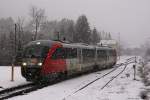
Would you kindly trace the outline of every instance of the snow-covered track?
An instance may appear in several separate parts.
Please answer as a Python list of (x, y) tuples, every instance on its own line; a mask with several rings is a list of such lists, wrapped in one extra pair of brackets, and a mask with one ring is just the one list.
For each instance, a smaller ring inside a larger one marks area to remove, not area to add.
[(0, 92), (0, 100), (7, 99), (14, 96), (19, 95), (21, 95), (23, 92), (22, 91), (26, 90), (36, 85), (33, 83), (27, 83), (29, 84), (25, 84), (13, 87), (5, 89), (1, 91)]
[(100, 77), (99, 77), (92, 81), (88, 83), (73, 93), (76, 93), (87, 87), (93, 83), (101, 79), (102, 78), (103, 78), (116, 70), (121, 66), (124, 64), (122, 63), (118, 64), (112, 69), (112, 70)]
[(113, 69), (102, 76), (97, 78), (94, 80), (88, 83), (73, 93), (74, 94), (78, 92), (87, 87), (93, 83), (101, 79), (115, 71), (119, 68), (119, 67), (124, 66), (123, 68), (117, 75), (113, 76), (113, 78), (108, 81), (101, 89), (102, 89), (108, 85), (108, 84), (122, 73), (124, 72), (128, 64), (135, 63), (136, 63), (136, 58), (134, 57), (133, 57), (126, 59), (126, 61), (124, 63), (116, 64)]
[(36, 91), (39, 89), (41, 89), (48, 86), (55, 84), (63, 80), (55, 80), (57, 81), (53, 81), (48, 83), (37, 83), (39, 84), (35, 83), (30, 83), (22, 85), (21, 85), (14, 87), (8, 88), (4, 90), (0, 91), (0, 100), (6, 99), (21, 95), (24, 95), (31, 92)]
[[(132, 63), (136, 63), (136, 59), (135, 61), (129, 61), (127, 58), (127, 62), (123, 63), (124, 67), (119, 73), (111, 78), (101, 89), (103, 89), (112, 81), (124, 72), (127, 67), (127, 65)], [(134, 57), (130, 58), (131, 59)]]
[(124, 64), (124, 68), (116, 75), (111, 78), (101, 89), (103, 89), (113, 80), (123, 73), (127, 67), (128, 64)]
[[(91, 85), (95, 82), (101, 79), (106, 78), (106, 80), (108, 75), (108, 78), (112, 78), (108, 80), (110, 81), (106, 82), (102, 87), (101, 85), (101, 90), (102, 90), (112, 81), (124, 72), (128, 65), (132, 63), (136, 63), (136, 57), (132, 57), (127, 59), (126, 58), (125, 62), (118, 64), (117, 64), (112, 68), (114, 69), (112, 69), (103, 75), (97, 78), (92, 81), (89, 82), (80, 88), (73, 92), (69, 95), (64, 97), (64, 99), (62, 100), (64, 100), (69, 97), (81, 91), (82, 90), (86, 89), (87, 87)], [(114, 72), (115, 74), (117, 71), (117, 74), (113, 75)], [(111, 73), (112, 75), (110, 75)]]

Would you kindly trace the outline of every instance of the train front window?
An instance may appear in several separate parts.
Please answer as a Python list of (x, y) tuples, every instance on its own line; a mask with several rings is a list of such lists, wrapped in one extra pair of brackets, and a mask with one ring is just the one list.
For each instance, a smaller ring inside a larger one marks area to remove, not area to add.
[(49, 50), (49, 47), (45, 46), (28, 46), (30, 47), (26, 47), (24, 51), (24, 57), (27, 58), (45, 58)]

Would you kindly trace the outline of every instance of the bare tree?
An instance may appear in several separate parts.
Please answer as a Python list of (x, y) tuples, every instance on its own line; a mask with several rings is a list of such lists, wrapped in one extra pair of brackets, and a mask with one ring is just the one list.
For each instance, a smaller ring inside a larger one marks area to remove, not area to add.
[(17, 23), (18, 29), (19, 31), (23, 31), (24, 19), (23, 17), (18, 17), (17, 21), (16, 25)]
[(23, 32), (24, 18), (22, 17), (18, 17), (17, 24), (16, 22), (17, 28), (17, 49), (19, 52), (22, 48), (23, 38)]
[(30, 14), (29, 12), (31, 19), (32, 17), (31, 23), (34, 28), (34, 33), (35, 31), (33, 39), (34, 40), (38, 39), (37, 38), (38, 31), (40, 31), (40, 27), (41, 25), (44, 21), (46, 17), (45, 16), (45, 10), (43, 9), (38, 8), (34, 6), (33, 5), (30, 9)]

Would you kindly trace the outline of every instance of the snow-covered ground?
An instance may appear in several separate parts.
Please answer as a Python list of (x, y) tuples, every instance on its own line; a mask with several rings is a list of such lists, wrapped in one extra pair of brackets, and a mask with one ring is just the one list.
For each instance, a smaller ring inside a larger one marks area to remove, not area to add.
[[(11, 78), (11, 67), (9, 66), (0, 66), (0, 87), (6, 88), (19, 85), (22, 84), (23, 84), (27, 83), (25, 79), (21, 76), (20, 67), (15, 67), (14, 70), (15, 70), (14, 73), (14, 80), (12, 83)], [(1, 88), (0, 88), (1, 91), (3, 89)]]
[[(112, 69), (97, 72), (86, 75), (82, 75), (82, 76), (67, 80), (50, 86), (31, 93), (24, 95), (11, 98), (8, 100), (32, 100), (30, 99), (39, 100), (85, 100), (141, 100), (140, 97), (140, 93), (142, 90), (142, 89), (144, 86), (141, 81), (134, 80), (133, 79), (133, 70), (132, 65), (134, 64), (130, 64), (124, 72), (119, 76), (115, 79), (103, 89), (101, 89), (110, 79), (116, 75), (122, 70), (123, 70), (124, 66), (121, 67), (114, 72), (103, 78), (93, 83), (84, 89), (78, 92), (74, 93), (76, 91), (82, 87), (86, 84), (90, 82), (98, 77), (102, 76), (106, 73), (110, 71)], [(21, 77), (20, 69), (19, 67), (15, 68), (15, 81), (13, 82), (10, 81), (11, 68), (9, 67), (0, 67), (0, 74), (1, 72), (0, 81), (0, 86), (5, 87), (3, 88), (9, 87), (20, 84), (22, 84), (26, 83), (25, 79)], [(126, 58), (130, 58), (128, 57), (121, 57), (121, 60), (118, 62), (124, 62)], [(139, 76), (136, 76), (138, 80), (140, 80), (141, 79), (137, 77)]]

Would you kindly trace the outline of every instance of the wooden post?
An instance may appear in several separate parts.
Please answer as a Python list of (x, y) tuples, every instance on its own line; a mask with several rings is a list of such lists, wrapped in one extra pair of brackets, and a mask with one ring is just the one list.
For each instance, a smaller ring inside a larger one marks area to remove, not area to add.
[(14, 64), (12, 64), (11, 69), (11, 80), (13, 83), (14, 79)]
[(16, 38), (17, 34), (17, 24), (15, 24), (15, 34), (14, 38), (15, 42), (14, 40), (15, 44), (14, 42), (15, 45), (14, 50), (14, 55), (12, 60), (11, 73), (11, 80), (13, 83), (14, 79), (14, 65), (15, 59), (17, 48), (16, 49), (17, 41), (17, 36)]
[(15, 54), (16, 56), (17, 47), (16, 49), (17, 43), (17, 32), (16, 34), (17, 30), (17, 24), (15, 24), (15, 38), (14, 36), (15, 40), (14, 43), (15, 41)]
[(133, 65), (134, 73), (134, 80), (136, 80), (136, 65)]

